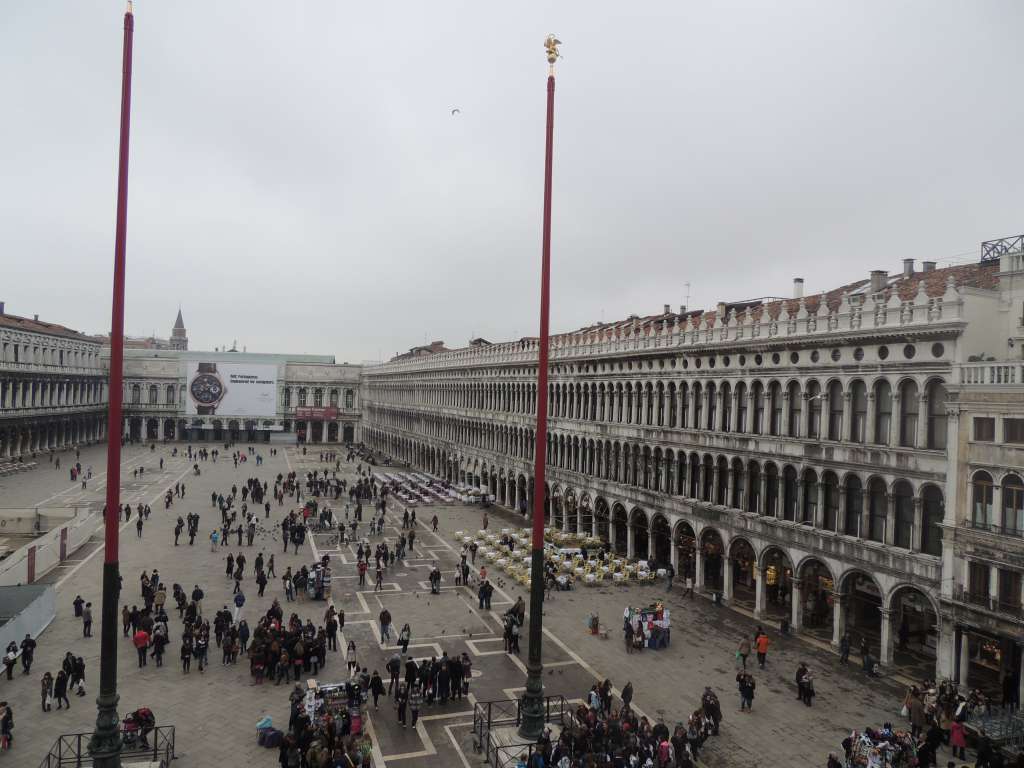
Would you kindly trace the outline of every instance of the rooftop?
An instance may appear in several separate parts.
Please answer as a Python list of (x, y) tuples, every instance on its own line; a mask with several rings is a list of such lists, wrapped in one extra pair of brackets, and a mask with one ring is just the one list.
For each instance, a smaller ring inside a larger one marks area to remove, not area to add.
[(97, 339), (65, 326), (40, 320), (37, 314), (33, 319), (5, 313), (3, 309), (3, 303), (0, 301), (0, 327), (10, 328), (16, 330), (74, 339), (80, 341), (99, 343)]

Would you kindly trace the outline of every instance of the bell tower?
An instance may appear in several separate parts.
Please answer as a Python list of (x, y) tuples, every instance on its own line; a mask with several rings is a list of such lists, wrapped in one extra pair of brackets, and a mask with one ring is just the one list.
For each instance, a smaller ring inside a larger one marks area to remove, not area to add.
[(176, 320), (171, 333), (170, 344), (171, 348), (177, 350), (188, 350), (188, 342), (187, 335), (182, 316), (181, 309), (179, 308)]

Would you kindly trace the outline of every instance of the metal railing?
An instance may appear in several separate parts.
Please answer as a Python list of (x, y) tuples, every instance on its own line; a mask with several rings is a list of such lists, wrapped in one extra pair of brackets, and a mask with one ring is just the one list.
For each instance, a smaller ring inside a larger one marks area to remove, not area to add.
[[(531, 757), (535, 745), (527, 742), (517, 743), (500, 743), (494, 737), (494, 731), (499, 728), (507, 728), (518, 727), (521, 722), (521, 700), (495, 700), (497, 701), (478, 702), (474, 705), (473, 726), (474, 747), (484, 754), (484, 759), (494, 768), (508, 768), (516, 763), (520, 755), (525, 754)], [(557, 723), (564, 726), (572, 722), (572, 714), (563, 695), (544, 697), (545, 723)]]
[(1002, 255), (1012, 253), (1024, 253), (1024, 234), (1020, 235), (1012, 236), (981, 242), (981, 261), (998, 260)]
[(1002, 600), (986, 592), (972, 591), (958, 584), (954, 590), (954, 599), (959, 602), (984, 608), (1010, 618), (1018, 620), (1024, 619), (1024, 608), (1020, 601), (1013, 602)]
[[(69, 766), (92, 766), (92, 761), (88, 747), (93, 735), (92, 733), (64, 734), (56, 741), (38, 768), (65, 768)], [(129, 759), (148, 760), (159, 763), (162, 768), (169, 768), (171, 761), (175, 759), (175, 726), (159, 726), (149, 733), (149, 744), (148, 748), (134, 747), (124, 747), (121, 752), (122, 762)]]
[(989, 532), (1004, 536), (1020, 538), (1024, 537), (1024, 530), (1013, 526), (1007, 526), (999, 524), (973, 520), (965, 517), (964, 522), (965, 527)]

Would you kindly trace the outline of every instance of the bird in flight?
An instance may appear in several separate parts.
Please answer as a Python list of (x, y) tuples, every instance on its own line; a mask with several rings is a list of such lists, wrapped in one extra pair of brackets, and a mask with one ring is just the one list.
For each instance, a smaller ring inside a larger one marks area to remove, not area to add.
[(457, 114), (461, 114), (461, 110), (457, 108), (453, 108), (451, 111), (451, 115), (453, 116)]

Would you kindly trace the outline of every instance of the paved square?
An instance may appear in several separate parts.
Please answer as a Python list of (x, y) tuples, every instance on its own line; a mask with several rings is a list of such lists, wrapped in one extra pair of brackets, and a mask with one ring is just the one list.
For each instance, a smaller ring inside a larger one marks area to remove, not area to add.
[[(141, 603), (137, 583), (141, 572), (158, 566), (164, 582), (203, 586), (208, 610), (230, 603), (232, 582), (224, 576), (226, 552), (274, 553), (277, 576), (327, 553), (333, 561), (333, 602), (347, 613), (343, 639), (356, 641), (359, 663), (382, 672), (396, 640), (381, 643), (377, 616), (385, 606), (392, 614), (396, 630), (409, 621), (413, 634), (410, 653), (416, 657), (469, 652), (475, 666), (470, 699), (426, 708), (416, 730), (399, 729), (390, 698), (368, 718), (378, 765), (474, 766), (481, 761), (469, 748), (473, 701), (515, 697), (525, 681), (526, 631), (521, 658), (503, 652), (500, 614), (526, 591), (498, 574), (492, 612), (480, 611), (473, 590), (453, 584), (458, 552), (450, 541), (453, 530), (478, 530), (482, 510), (467, 506), (433, 506), (441, 521), (438, 535), (428, 531), (421, 508), (415, 556), (388, 571), (383, 592), (374, 592), (371, 573), (364, 588), (357, 585), (354, 552), (331, 535), (310, 536), (297, 555), (291, 546), (286, 554), (275, 532), (262, 533), (252, 548), (232, 545), (211, 552), (207, 537), (220, 515), (210, 504), (211, 490), (224, 491), (252, 476), (273, 484), (277, 474), (322, 467), (318, 449), (279, 448), (276, 458), (261, 444), (262, 467), (251, 460), (236, 467), (230, 459), (200, 463), (202, 475), (195, 478), (186, 459), (171, 456), (171, 447), (126, 449), (124, 501), (149, 503), (154, 510), (139, 539), (133, 521), (122, 527), (123, 604)], [(720, 736), (706, 744), (701, 763), (712, 766), (821, 765), (848, 729), (898, 718), (902, 686), (890, 680), (864, 681), (855, 665), (843, 668), (833, 654), (803, 639), (774, 637), (767, 670), (756, 672), (758, 686), (753, 715), (739, 715), (735, 704), (734, 651), (738, 639), (756, 625), (742, 615), (656, 586), (588, 588), (555, 595), (545, 609), (545, 683), (547, 692), (579, 700), (596, 680), (609, 677), (618, 689), (631, 679), (640, 711), (671, 724), (687, 719), (706, 684), (718, 691), (726, 715)], [(214, 648), (207, 673), (183, 675), (176, 659), (182, 624), (174, 611), (166, 666), (139, 669), (127, 638), (119, 645), (119, 687), (122, 712), (144, 705), (154, 709), (159, 723), (176, 725), (179, 766), (277, 765), (277, 753), (256, 745), (255, 724), (264, 714), (287, 723), (287, 687), (253, 686), (246, 663), (223, 667)], [(16, 714), (15, 756), (19, 765), (36, 765), (60, 734), (91, 730), (94, 721), (100, 632), (85, 640), (70, 605), (77, 594), (99, 606), (101, 559), (98, 535), (66, 564), (43, 579), (57, 585), (59, 616), (41, 637), (31, 675), (0, 682)], [(102, 504), (104, 448), (83, 449), (82, 465), (92, 464), (95, 475), (85, 492), (62, 471), (45, 467), (0, 481), (4, 506)], [(617, 630), (623, 606), (644, 604), (663, 598), (673, 613), (672, 645), (667, 650), (627, 656)], [(39, 680), (45, 670), (55, 672), (68, 649), (86, 659), (88, 697), (72, 699), (72, 710), (40, 713)], [(816, 669), (818, 696), (811, 710), (796, 701), (792, 676), (799, 659)], [(251, 578), (243, 583), (247, 599), (244, 614), (252, 621), (283, 595), (279, 577), (270, 581), (264, 598), (259, 598)], [(175, 519), (190, 512), (201, 515), (200, 533), (194, 546), (172, 544)], [(321, 624), (326, 604), (301, 601), (284, 607)], [(595, 610), (612, 632), (608, 640), (589, 634), (585, 618)], [(342, 654), (331, 653), (322, 680), (342, 679), (346, 672)], [(164, 511), (162, 494), (180, 480), (186, 483), (186, 496)], [(426, 574), (436, 561), (445, 576), (440, 595), (430, 595)], [(384, 537), (393, 542), (400, 532), (402, 510), (390, 507)], [(492, 526), (522, 525), (522, 517), (491, 507)], [(270, 525), (296, 504), (287, 497), (285, 506), (272, 505)], [(339, 476), (354, 477), (355, 465), (342, 462)], [(137, 480), (130, 473), (141, 466), (147, 471)]]

